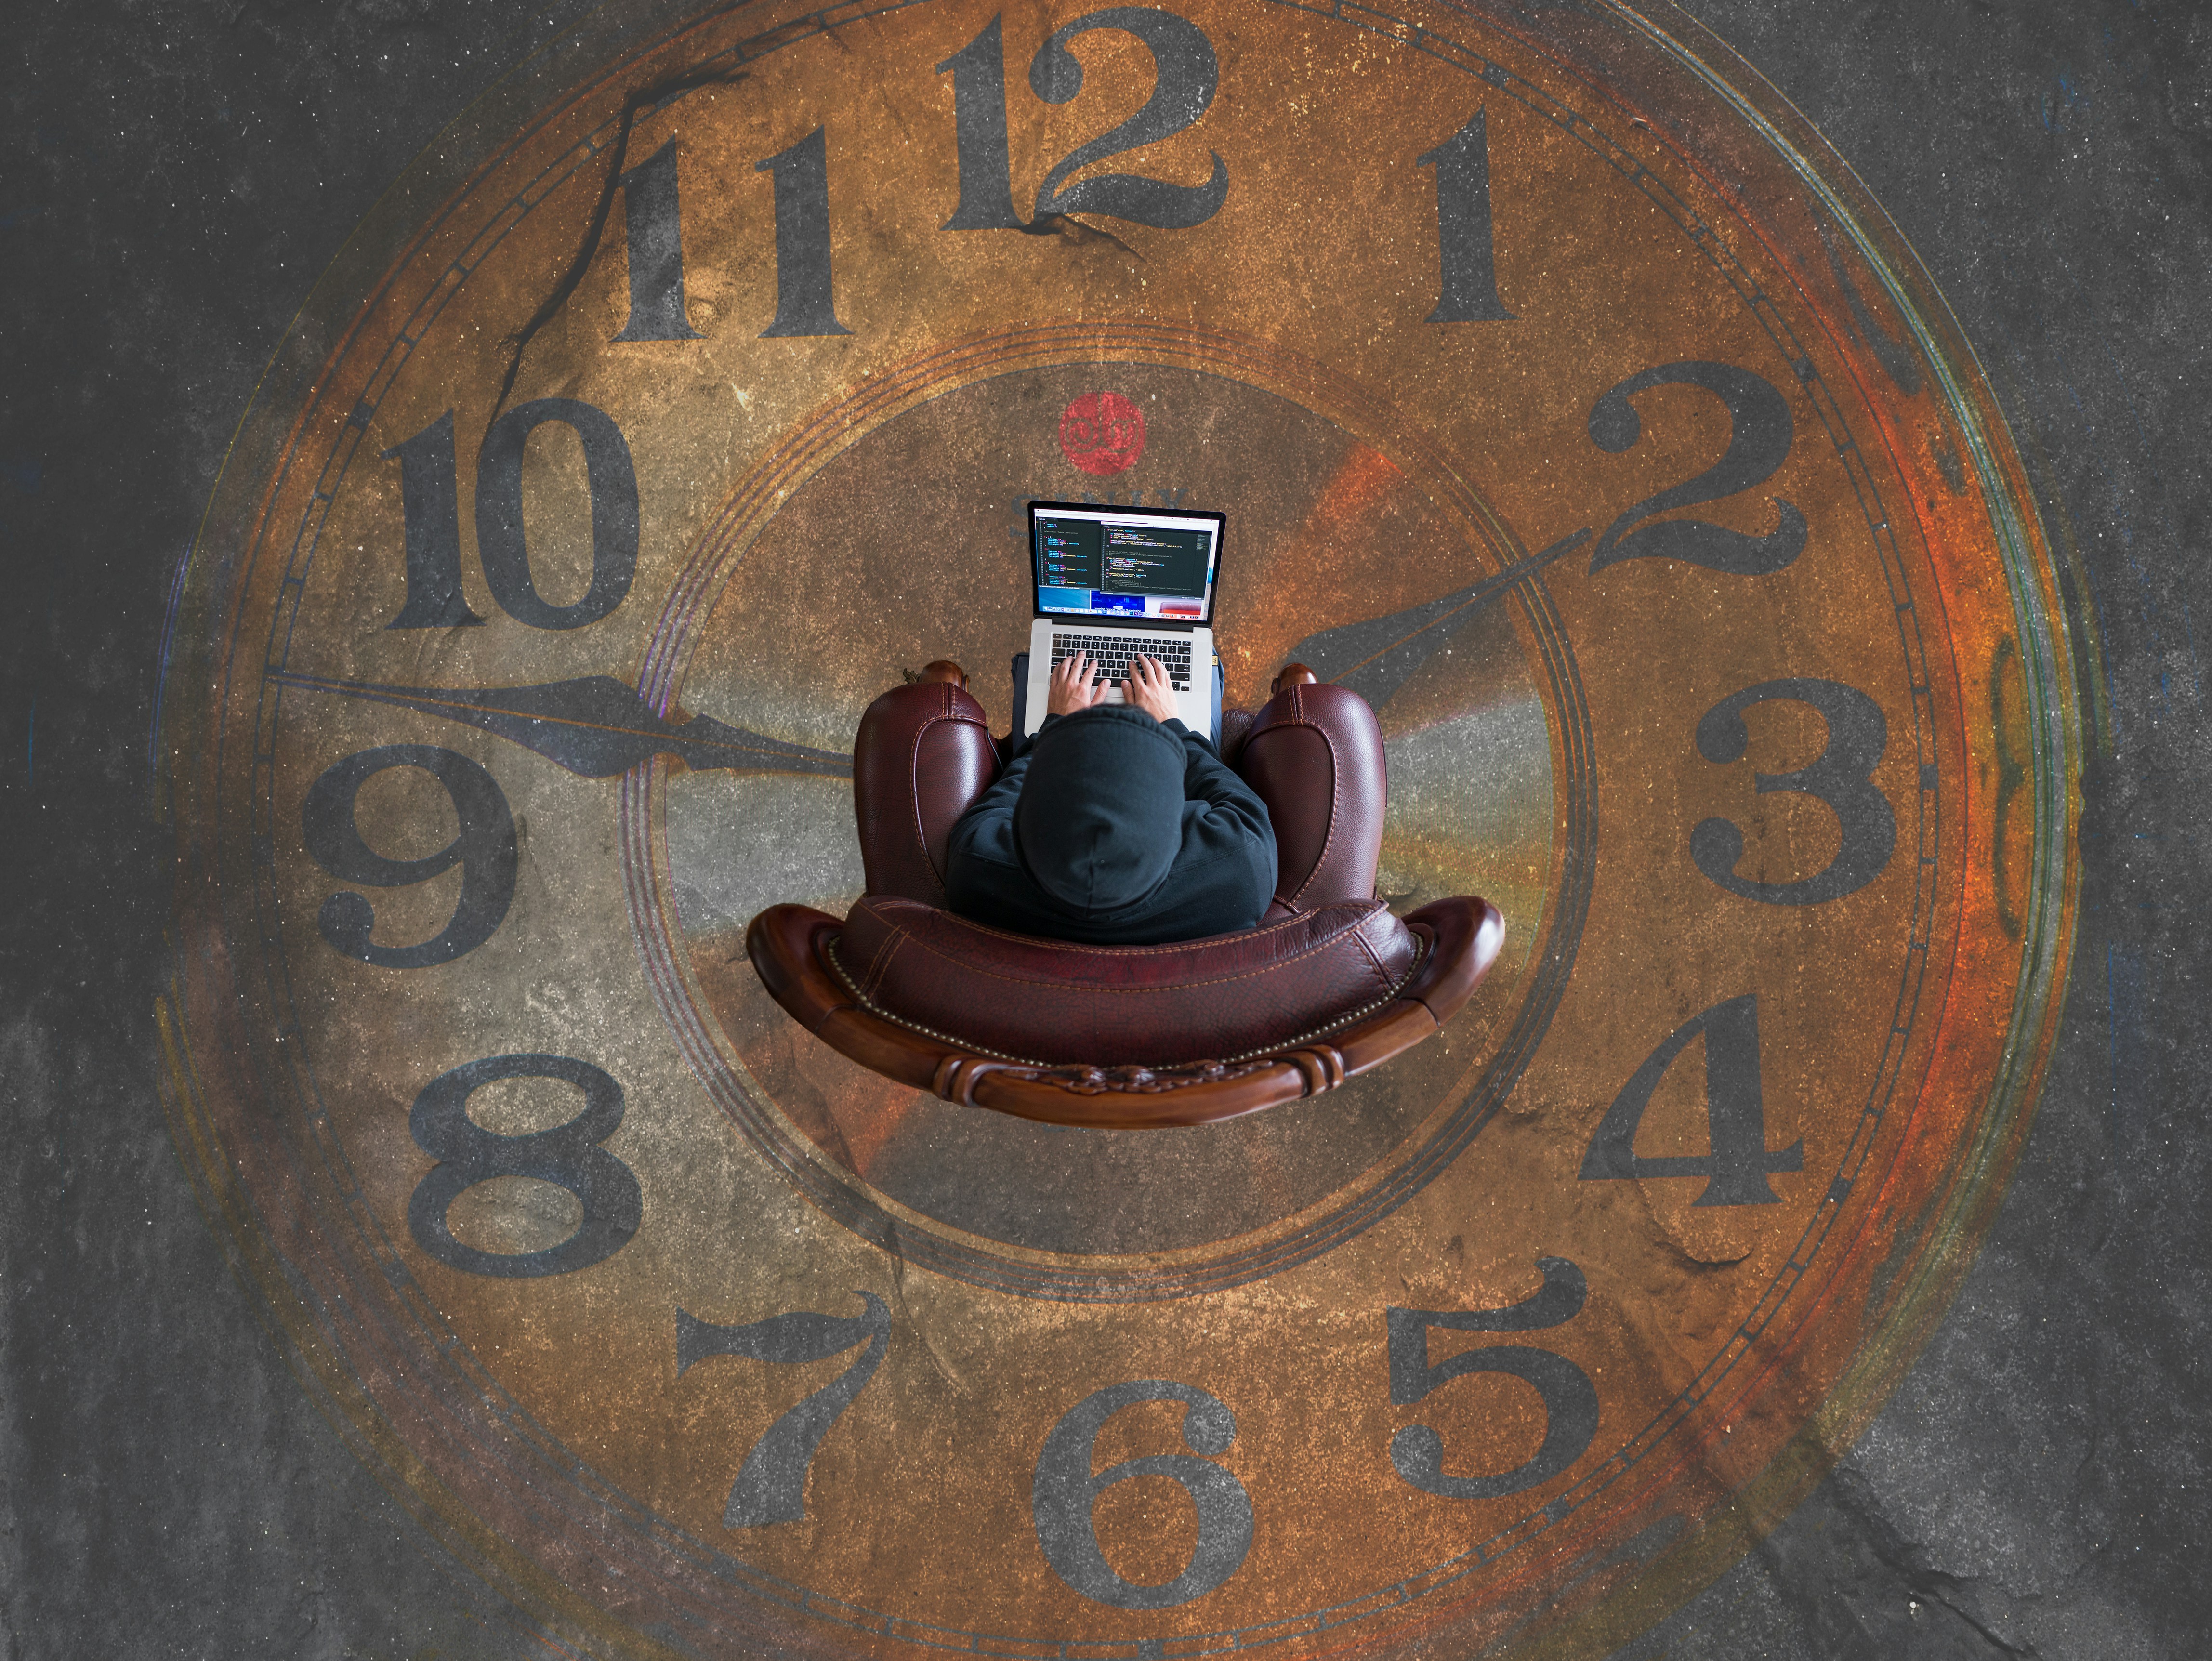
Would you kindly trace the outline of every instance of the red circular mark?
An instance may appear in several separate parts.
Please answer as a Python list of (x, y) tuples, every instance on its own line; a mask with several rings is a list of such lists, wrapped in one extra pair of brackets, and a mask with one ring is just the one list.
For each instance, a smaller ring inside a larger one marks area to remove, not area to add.
[(1079, 395), (1067, 405), (1060, 420), (1059, 438), (1063, 451), (1074, 466), (1097, 477), (1119, 473), (1133, 465), (1142, 454), (1146, 441), (1146, 424), (1142, 411), (1127, 397), (1114, 392), (1094, 392)]

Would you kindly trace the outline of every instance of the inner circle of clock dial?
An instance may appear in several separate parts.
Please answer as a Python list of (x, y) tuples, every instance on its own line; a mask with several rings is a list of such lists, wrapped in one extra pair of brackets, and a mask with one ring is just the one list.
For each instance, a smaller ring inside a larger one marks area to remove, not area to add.
[[(667, 878), (690, 966), (750, 1086), (826, 1157), (917, 1218), (1030, 1251), (1115, 1255), (1188, 1250), (1242, 1236), (1310, 1210), (1400, 1147), (1484, 1056), (1496, 1012), (1510, 1007), (1546, 916), (1557, 823), (1547, 708), (1504, 593), (1433, 628), (1422, 660), (1373, 692), (1389, 751), (1391, 804), (1377, 887), (1401, 910), (1450, 894), (1484, 894), (1511, 919), (1508, 958), (1444, 1041), (1322, 1098), (1191, 1133), (1076, 1132), (957, 1108), (895, 1085), (803, 1038), (769, 1002), (742, 958), (744, 924), (767, 904), (795, 900), (842, 915), (861, 890), (845, 781), (793, 773), (687, 773), (666, 786)], [(933, 657), (959, 660), (998, 732), (1011, 721), (1008, 659), (1028, 629), (1024, 502), (1067, 492), (1166, 505), (1203, 502), (1229, 514), (1220, 620), (1227, 706), (1257, 707), (1277, 666), (1336, 619), (1387, 619), (1474, 585), (1496, 569), (1489, 551), (1388, 455), (1288, 399), (1206, 372), (1140, 363), (1087, 362), (1000, 374), (921, 402), (842, 451), (805, 481), (754, 538), (699, 629), (680, 694), (693, 713), (742, 712), (748, 729), (820, 751), (845, 749), (869, 699)], [(1085, 479), (1071, 466), (1058, 437), (1062, 411), (1100, 388), (1129, 399), (1146, 416), (1141, 460), (1108, 480)]]

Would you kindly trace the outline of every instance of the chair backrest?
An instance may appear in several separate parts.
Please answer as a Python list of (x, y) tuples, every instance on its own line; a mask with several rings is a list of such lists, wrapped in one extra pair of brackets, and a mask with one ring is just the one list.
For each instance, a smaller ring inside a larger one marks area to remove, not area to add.
[(832, 950), (834, 964), (854, 991), (878, 1013), (959, 1043), (969, 1052), (1028, 1062), (1170, 1066), (1204, 1060), (1234, 1061), (1323, 1036), (1383, 1007), (1408, 979), (1422, 954), (1422, 941), (1377, 899), (1339, 904), (1234, 934), (1165, 946), (1094, 946), (1014, 935), (910, 900), (871, 894), (856, 904)]

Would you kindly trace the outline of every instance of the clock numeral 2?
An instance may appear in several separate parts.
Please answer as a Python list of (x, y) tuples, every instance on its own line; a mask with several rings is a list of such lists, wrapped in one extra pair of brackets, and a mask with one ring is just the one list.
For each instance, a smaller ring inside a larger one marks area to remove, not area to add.
[[(1124, 1609), (1158, 1610), (1183, 1604), (1221, 1585), (1241, 1567), (1252, 1545), (1255, 1523), (1249, 1496), (1237, 1476), (1206, 1457), (1224, 1454), (1236, 1440), (1237, 1424), (1230, 1408), (1217, 1397), (1195, 1386), (1157, 1379), (1127, 1382), (1098, 1390), (1070, 1409), (1048, 1434), (1034, 1471), (1031, 1518), (1040, 1545), (1051, 1568), (1073, 1590), (1095, 1601)], [(1159, 1585), (1140, 1585), (1119, 1575), (1103, 1554), (1094, 1529), (1093, 1509), (1099, 1494), (1119, 1482), (1143, 1476), (1163, 1476), (1182, 1486), (1196, 1510), (1199, 1534), (1188, 1564), (1175, 1579)], [(1109, 1421), (1126, 1407), (1152, 1400), (1184, 1402), (1181, 1435), (1191, 1452), (1133, 1458), (1092, 1475), (1094, 1445)]]
[[(504, 920), (515, 891), (520, 855), (513, 817), (502, 792), (488, 770), (465, 755), (433, 745), (402, 745), (362, 751), (333, 764), (310, 786), (301, 809), (303, 840), (312, 858), (340, 880), (386, 888), (413, 885), (434, 879), (459, 864), (462, 868), (460, 891), (453, 917), (433, 939), (407, 947), (379, 946), (371, 940), (375, 913), (362, 894), (343, 890), (326, 897), (318, 915), (318, 929), (331, 948), (351, 958), (380, 967), (413, 969), (452, 962), (491, 938)], [(429, 772), (446, 788), (459, 823), (455, 839), (438, 853), (411, 860), (392, 860), (368, 847), (356, 820), (358, 791), (372, 776), (400, 766)]]
[[(641, 1190), (629, 1166), (599, 1146), (620, 1127), (625, 1109), (623, 1088), (608, 1073), (587, 1062), (556, 1055), (522, 1052), (467, 1062), (433, 1080), (419, 1095), (410, 1115), (410, 1130), (418, 1147), (439, 1160), (413, 1190), (408, 1214), (410, 1232), (421, 1249), (449, 1267), (481, 1276), (535, 1278), (580, 1270), (615, 1254), (635, 1235), (641, 1223)], [(447, 1224), (448, 1208), (464, 1191), (494, 1177), (531, 1177), (566, 1189), (581, 1202), (583, 1217), (572, 1236), (551, 1248), (513, 1254), (483, 1251), (456, 1240)], [(469, 1118), (465, 1104), (475, 1091), (496, 1080), (543, 1077), (575, 1085), (584, 1092), (585, 1106), (573, 1120), (544, 1130), (515, 1136), (492, 1133)]]
[(734, 1356), (782, 1366), (823, 1360), (865, 1342), (866, 1348), (848, 1368), (779, 1417), (751, 1448), (729, 1491), (722, 1520), (724, 1528), (747, 1528), (805, 1518), (804, 1491), (806, 1472), (822, 1439), (873, 1376), (887, 1348), (890, 1319), (884, 1302), (872, 1293), (858, 1292), (866, 1312), (852, 1318), (798, 1311), (739, 1325), (707, 1323), (679, 1309), (677, 1315), (678, 1376), (696, 1362), (717, 1356)]
[[(1802, 1139), (1779, 1151), (1767, 1147), (1760, 1069), (1756, 995), (1746, 995), (1718, 1003), (1680, 1025), (1655, 1049), (1624, 1086), (1593, 1137), (1579, 1174), (1581, 1181), (1703, 1177), (1708, 1179), (1696, 1206), (1727, 1206), (1779, 1203), (1766, 1177), (1772, 1173), (1802, 1171)], [(1702, 1033), (1704, 1038), (1709, 1154), (1640, 1157), (1632, 1146), (1651, 1097), (1666, 1072), (1689, 1043)]]
[[(478, 553), (493, 599), (514, 619), (538, 629), (567, 630), (599, 621), (620, 606), (634, 580), (640, 542), (640, 502), (630, 449), (616, 422), (596, 407), (574, 399), (542, 399), (522, 405), (501, 416), (487, 432), (479, 452), (475, 496)], [(481, 624), (463, 595), (453, 411), (449, 410), (416, 435), (382, 455), (400, 459), (404, 526), (406, 599), (388, 628), (441, 628)], [(526, 442), (539, 426), (557, 422), (570, 427), (584, 447), (593, 539), (592, 575), (585, 595), (568, 605), (551, 605), (534, 588), (524, 529), (522, 464)]]
[[(1211, 105), (1218, 84), (1218, 61), (1209, 39), (1198, 27), (1172, 12), (1142, 7), (1117, 7), (1091, 13), (1062, 27), (1042, 46), (1031, 61), (1028, 79), (1034, 94), (1048, 104), (1066, 104), (1081, 94), (1085, 72), (1068, 45), (1078, 35), (1096, 29), (1116, 29), (1136, 36), (1150, 50), (1156, 65), (1156, 85), (1144, 106), (1120, 125), (1071, 151), (1048, 171), (1036, 193), (1036, 216), (1091, 213), (1166, 229), (1188, 228), (1211, 219), (1224, 201), (1229, 182), (1225, 162), (1213, 152), (1212, 175), (1203, 186), (1183, 186), (1127, 173), (1103, 173), (1064, 187), (1063, 181), (1083, 167), (1174, 136), (1193, 125)], [(1013, 208), (1007, 133), (1001, 19), (996, 15), (966, 47), (934, 67), (953, 76), (959, 199), (945, 229), (1025, 229)]]
[(1599, 1402), (1593, 1383), (1579, 1364), (1550, 1351), (1529, 1346), (1505, 1345), (1473, 1348), (1431, 1364), (1427, 1335), (1431, 1329), (1498, 1333), (1532, 1331), (1563, 1325), (1579, 1313), (1587, 1299), (1587, 1281), (1577, 1265), (1563, 1258), (1538, 1259), (1545, 1281), (1535, 1296), (1504, 1309), (1468, 1311), (1434, 1311), (1392, 1307), (1386, 1311), (1392, 1402), (1401, 1406), (1418, 1402), (1449, 1379), (1477, 1372), (1504, 1373), (1522, 1378), (1540, 1391), (1547, 1416), (1543, 1440), (1531, 1458), (1513, 1469), (1491, 1475), (1458, 1476), (1444, 1471), (1442, 1438), (1429, 1426), (1413, 1425), (1398, 1430), (1390, 1445), (1390, 1458), (1400, 1477), (1417, 1489), (1449, 1498), (1494, 1500), (1539, 1485), (1569, 1468), (1586, 1451), (1598, 1430)]

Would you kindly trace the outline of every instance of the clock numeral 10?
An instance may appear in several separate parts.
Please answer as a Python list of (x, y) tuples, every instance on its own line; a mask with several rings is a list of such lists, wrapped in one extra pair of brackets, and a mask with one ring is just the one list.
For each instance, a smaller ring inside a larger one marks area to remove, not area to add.
[[(475, 501), (477, 548), (487, 584), (501, 611), (530, 627), (562, 630), (580, 628), (610, 615), (626, 597), (635, 576), (641, 533), (638, 486), (630, 452), (618, 425), (603, 411), (579, 399), (551, 398), (530, 401), (504, 414), (488, 430), (479, 451)], [(405, 553), (406, 600), (388, 629), (479, 626), (484, 621), (470, 608), (463, 593), (453, 413), (450, 409), (414, 436), (381, 454), (400, 459)], [(591, 507), (593, 567), (586, 594), (568, 605), (551, 605), (536, 590), (531, 572), (524, 526), (522, 465), (526, 443), (535, 429), (550, 422), (568, 425), (583, 445)]]

